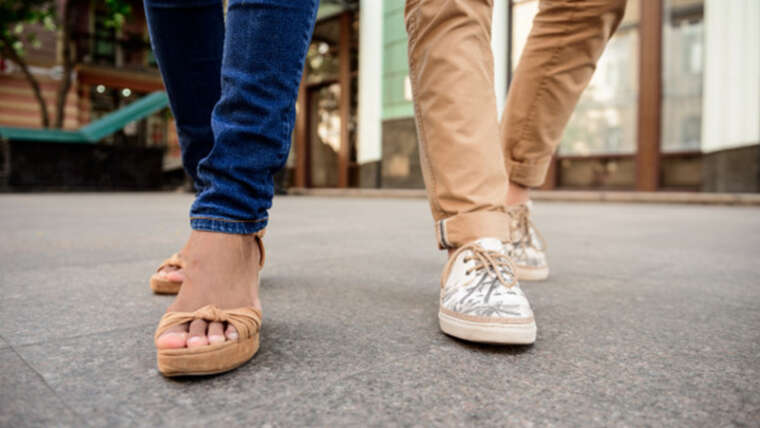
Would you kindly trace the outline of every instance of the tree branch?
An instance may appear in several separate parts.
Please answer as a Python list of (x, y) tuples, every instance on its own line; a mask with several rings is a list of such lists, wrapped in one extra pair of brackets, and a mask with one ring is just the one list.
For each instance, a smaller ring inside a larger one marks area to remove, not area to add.
[(4, 35), (0, 37), (0, 42), (2, 42), (4, 54), (12, 61), (17, 64), (22, 71), (31, 87), (40, 109), (42, 124), (43, 128), (48, 128), (50, 124), (48, 113), (47, 105), (43, 97), (38, 81), (31, 72), (23, 58), (21, 58), (12, 46), (12, 42)]
[(55, 128), (63, 128), (65, 117), (65, 113), (66, 99), (71, 86), (71, 79), (74, 63), (71, 50), (71, 8), (70, 2), (63, 2), (62, 31), (62, 40), (63, 72), (62, 81), (58, 89), (56, 108)]

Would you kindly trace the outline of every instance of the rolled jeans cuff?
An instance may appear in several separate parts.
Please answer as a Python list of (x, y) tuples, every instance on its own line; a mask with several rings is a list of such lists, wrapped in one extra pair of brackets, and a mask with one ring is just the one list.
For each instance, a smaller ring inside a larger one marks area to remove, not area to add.
[(252, 220), (232, 220), (209, 217), (200, 217), (196, 216), (190, 218), (190, 225), (193, 230), (234, 234), (254, 234), (263, 231), (266, 227), (268, 222), (268, 218)]
[(506, 212), (500, 211), (477, 211), (475, 212), (461, 213), (436, 222), (436, 235), (439, 247), (441, 249), (457, 248), (463, 245), (481, 238), (496, 238), (506, 242), (509, 238), (509, 227), (510, 217)]
[(510, 182), (518, 184), (524, 187), (540, 187), (544, 182), (551, 162), (551, 158), (532, 163), (523, 163), (509, 159), (507, 161), (507, 169)]

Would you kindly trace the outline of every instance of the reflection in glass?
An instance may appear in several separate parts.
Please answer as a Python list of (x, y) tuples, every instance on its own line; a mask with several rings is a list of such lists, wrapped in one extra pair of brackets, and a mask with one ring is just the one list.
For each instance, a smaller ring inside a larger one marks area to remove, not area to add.
[(330, 85), (312, 90), (310, 97), (310, 128), (311, 178), (311, 185), (315, 187), (336, 187), (338, 183), (338, 152), (340, 148), (340, 115), (339, 108), (340, 86), (337, 82)]
[(589, 85), (582, 95), (563, 136), (559, 149), (559, 154), (584, 155), (635, 152), (638, 86), (638, 27), (629, 27), (617, 33), (610, 41), (604, 53), (598, 62), (596, 70)]
[(704, 52), (704, 29), (703, 12), (704, 0), (666, 0), (663, 18), (663, 94), (661, 134), (661, 148), (663, 152), (693, 151), (701, 149), (702, 98), (702, 88)]

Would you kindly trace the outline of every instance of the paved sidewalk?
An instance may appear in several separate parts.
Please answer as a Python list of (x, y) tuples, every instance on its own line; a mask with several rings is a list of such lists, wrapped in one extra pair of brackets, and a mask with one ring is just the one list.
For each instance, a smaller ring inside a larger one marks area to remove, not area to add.
[(181, 246), (188, 231), (185, 219), (191, 196), (172, 193), (140, 194), (60, 194), (0, 195), (0, 426), (60, 425), (65, 426), (203, 425), (342, 426), (450, 425), (471, 426), (608, 426), (613, 425), (760, 426), (760, 209), (749, 207), (541, 202), (535, 220), (548, 240), (552, 275), (549, 281), (523, 284), (534, 306), (539, 329), (537, 344), (531, 347), (478, 346), (447, 338), (437, 328), (438, 278), (444, 259), (436, 249), (425, 200), (288, 197), (276, 199), (266, 242), (269, 252), (262, 285), (265, 319), (262, 350), (250, 363), (231, 373), (200, 380), (166, 380), (156, 372), (152, 336), (155, 324), (172, 298), (152, 296), (146, 280), (158, 263)]

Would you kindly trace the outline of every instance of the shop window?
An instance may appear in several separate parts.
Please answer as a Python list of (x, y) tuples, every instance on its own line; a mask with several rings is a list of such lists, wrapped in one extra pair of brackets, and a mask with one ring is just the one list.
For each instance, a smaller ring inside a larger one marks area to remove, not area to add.
[(703, 12), (704, 0), (664, 0), (663, 23), (662, 87), (663, 92), (661, 130), (661, 148), (663, 152), (684, 152), (701, 150), (702, 91), (704, 51), (704, 27)]
[[(591, 81), (582, 95), (566, 128), (557, 153), (561, 156), (580, 156), (621, 154), (625, 155), (634, 153), (636, 149), (636, 132), (638, 100), (639, 17), (638, 2), (629, 0), (624, 18), (616, 33), (609, 42), (598, 63)], [(533, 18), (538, 11), (538, 0), (518, 0), (512, 2), (512, 67), (516, 68), (521, 53), (528, 38)]]

